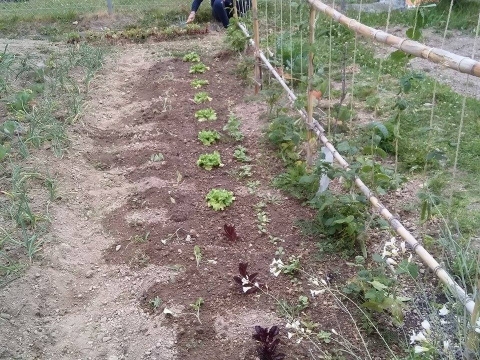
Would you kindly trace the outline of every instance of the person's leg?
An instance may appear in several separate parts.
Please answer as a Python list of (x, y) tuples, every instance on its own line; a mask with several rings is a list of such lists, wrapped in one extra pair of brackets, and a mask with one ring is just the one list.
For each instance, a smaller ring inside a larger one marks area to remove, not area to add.
[(228, 27), (229, 22), (229, 18), (227, 14), (227, 12), (225, 8), (224, 3), (222, 0), (215, 0), (212, 5), (213, 15), (215, 19), (221, 22), (225, 28)]

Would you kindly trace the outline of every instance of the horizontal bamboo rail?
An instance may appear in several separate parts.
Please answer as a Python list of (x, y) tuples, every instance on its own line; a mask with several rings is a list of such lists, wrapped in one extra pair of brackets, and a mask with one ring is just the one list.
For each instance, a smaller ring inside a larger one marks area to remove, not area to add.
[(307, 0), (309, 4), (338, 22), (346, 26), (358, 34), (371, 39), (377, 42), (391, 46), (411, 55), (429, 60), (430, 61), (458, 71), (478, 77), (480, 77), (480, 63), (468, 57), (464, 57), (441, 49), (429, 47), (425, 45), (415, 41), (399, 37), (365, 25), (340, 13), (333, 8), (325, 4), (318, 0)]
[[(397, 218), (392, 215), (389, 211), (370, 190), (359, 177), (355, 177), (355, 183), (360, 190), (369, 200), (372, 206), (390, 225), (411, 247), (422, 260), (434, 273), (452, 292), (465, 307), (471, 315), (475, 307), (475, 303), (468, 295), (459, 284), (457, 284), (454, 280), (415, 238), (401, 223)], [(250, 45), (256, 48), (257, 55), (259, 57), (285, 90), (289, 98), (293, 103), (297, 97), (270, 63), (261, 50), (255, 46), (254, 41), (243, 24), (239, 23), (239, 27), (249, 40)], [(348, 163), (335, 148), (325, 135), (325, 130), (316, 119), (313, 119), (313, 124), (310, 130), (314, 131), (320, 140), (330, 151), (339, 164), (346, 170), (350, 169)], [(302, 110), (297, 110), (304, 120), (308, 123), (308, 114)]]

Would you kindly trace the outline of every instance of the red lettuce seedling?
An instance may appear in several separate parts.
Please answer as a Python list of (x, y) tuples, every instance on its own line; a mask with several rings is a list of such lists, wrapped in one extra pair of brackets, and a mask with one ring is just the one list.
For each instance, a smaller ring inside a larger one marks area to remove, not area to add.
[(232, 225), (226, 224), (224, 226), (224, 236), (230, 241), (234, 242), (238, 240), (239, 240), (239, 238), (237, 234), (235, 229), (235, 225), (231, 224)]
[(234, 276), (233, 279), (242, 287), (242, 291), (246, 294), (250, 294), (256, 292), (258, 289), (260, 285), (256, 282), (254, 282), (255, 279), (258, 274), (259, 273), (248, 274), (247, 270), (248, 264), (249, 263), (240, 263), (239, 266), (239, 272), (240, 276)]
[(252, 337), (257, 341), (261, 343), (261, 345), (258, 349), (258, 354), (261, 360), (280, 360), (284, 359), (286, 355), (282, 353), (276, 354), (276, 349), (279, 343), (280, 343), (280, 339), (274, 339), (279, 334), (279, 330), (278, 326), (272, 326), (270, 329), (259, 326), (255, 326), (255, 333)]

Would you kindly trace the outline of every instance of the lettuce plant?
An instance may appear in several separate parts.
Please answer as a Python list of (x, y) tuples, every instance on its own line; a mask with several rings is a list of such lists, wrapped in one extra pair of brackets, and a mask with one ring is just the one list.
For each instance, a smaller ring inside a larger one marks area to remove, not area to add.
[(195, 118), (197, 118), (199, 122), (209, 121), (213, 121), (217, 119), (217, 115), (215, 110), (211, 108), (205, 108), (207, 109), (202, 109), (197, 111), (195, 114)]
[(224, 226), (224, 236), (230, 241), (234, 242), (238, 240), (239, 240), (239, 238), (236, 232), (235, 225), (231, 224), (232, 225), (226, 224)]
[(286, 355), (282, 353), (276, 353), (277, 346), (280, 342), (280, 338), (274, 338), (279, 334), (279, 330), (278, 326), (272, 326), (270, 329), (259, 326), (255, 326), (255, 333), (252, 337), (257, 341), (261, 343), (261, 345), (258, 349), (258, 354), (261, 360), (280, 360), (284, 359)]
[(203, 130), (198, 133), (198, 138), (202, 143), (204, 145), (209, 146), (213, 144), (215, 142), (220, 139), (220, 134), (215, 130)]
[(207, 205), (216, 211), (223, 210), (227, 207), (231, 205), (235, 199), (233, 192), (223, 189), (211, 189), (209, 193), (206, 195)]
[(192, 52), (185, 54), (183, 57), (183, 61), (186, 62), (200, 62), (200, 57), (197, 53), (193, 52)]
[(197, 165), (204, 168), (206, 170), (211, 170), (215, 167), (220, 167), (222, 166), (220, 154), (218, 151), (214, 151), (213, 153), (201, 154), (198, 160), (197, 161)]
[(246, 294), (250, 294), (256, 292), (260, 286), (258, 282), (254, 282), (256, 277), (257, 277), (258, 273), (248, 274), (247, 269), (249, 263), (239, 263), (239, 272), (240, 276), (233, 276), (234, 281), (242, 287), (242, 292)]

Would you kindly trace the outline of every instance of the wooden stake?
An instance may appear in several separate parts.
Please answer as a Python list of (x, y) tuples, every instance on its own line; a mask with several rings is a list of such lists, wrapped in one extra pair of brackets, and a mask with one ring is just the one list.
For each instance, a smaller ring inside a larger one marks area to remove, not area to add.
[(233, 14), (235, 19), (238, 19), (237, 4), (237, 0), (233, 0)]
[[(310, 6), (309, 31), (309, 52), (308, 73), (307, 96), (307, 125), (312, 129), (313, 121), (313, 110), (315, 97), (313, 96), (313, 92), (312, 85), (314, 73), (314, 65), (313, 61), (314, 57), (313, 47), (314, 41), (315, 29), (316, 9), (312, 6)], [(313, 161), (313, 151), (312, 147), (316, 137), (312, 130), (308, 130), (307, 135), (307, 165), (312, 167)]]
[(261, 60), (259, 56), (259, 43), (260, 39), (259, 32), (258, 7), (258, 3), (257, 0), (252, 0), (253, 27), (254, 38), (255, 46), (255, 94), (258, 94), (261, 88), (262, 73), (261, 72)]
[[(477, 285), (475, 300), (475, 305), (473, 309), (470, 320), (470, 328), (467, 335), (466, 344), (466, 359), (475, 359), (477, 354), (479, 353), (480, 343), (478, 335), (475, 331), (476, 323), (480, 317), (480, 274), (478, 274)], [(480, 264), (480, 254), (478, 255), (477, 264)]]

